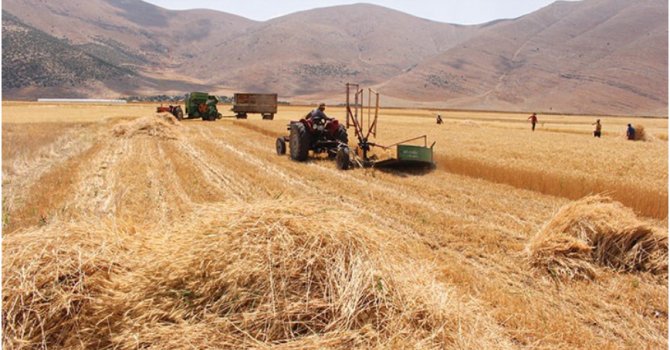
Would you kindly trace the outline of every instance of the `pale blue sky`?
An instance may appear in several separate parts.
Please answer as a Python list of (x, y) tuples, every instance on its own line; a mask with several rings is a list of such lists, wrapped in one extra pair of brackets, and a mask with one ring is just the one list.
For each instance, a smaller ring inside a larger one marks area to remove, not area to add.
[(398, 10), (419, 17), (442, 22), (462, 24), (477, 24), (504, 18), (514, 18), (532, 12), (555, 1), (553, 0), (436, 0), (427, 1), (415, 0), (382, 0), (360, 1), (332, 0), (278, 0), (272, 1), (250, 0), (143, 0), (168, 9), (182, 9), (205, 8), (218, 10), (255, 20), (263, 21), (295, 12), (309, 9), (364, 2), (371, 3)]

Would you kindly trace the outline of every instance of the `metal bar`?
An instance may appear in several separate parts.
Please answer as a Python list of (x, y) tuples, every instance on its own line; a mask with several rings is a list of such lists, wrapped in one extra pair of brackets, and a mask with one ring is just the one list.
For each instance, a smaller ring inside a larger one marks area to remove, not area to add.
[(370, 92), (375, 94), (376, 98), (375, 110), (374, 127), (375, 128), (371, 128), (373, 134), (376, 138), (377, 124), (379, 108), (379, 93), (374, 90), (370, 89)]
[[(362, 135), (362, 130), (364, 129), (363, 120), (363, 89), (359, 89), (356, 93), (355, 98), (356, 108), (356, 112), (355, 116), (358, 123), (360, 127), (361, 133), (361, 137)], [(360, 109), (360, 120), (359, 117), (358, 119), (359, 115), (358, 113)]]
[(346, 83), (346, 107), (347, 111), (346, 118), (346, 128), (348, 129), (350, 126), (350, 118), (349, 116), (351, 112), (350, 109), (350, 84), (348, 83)]
[(378, 92), (375, 92), (376, 96), (376, 100), (375, 117), (374, 135), (376, 138), (377, 126), (377, 121), (379, 109), (379, 103), (380, 99), (379, 94)]
[[(369, 88), (368, 97), (368, 117), (367, 121), (368, 125), (372, 125), (370, 121), (371, 105), (371, 98), (372, 96), (371, 91)], [(368, 133), (369, 135), (369, 130)]]
[(427, 135), (424, 135), (410, 139), (398, 142), (387, 146), (387, 147), (391, 147), (396, 145), (412, 141), (423, 138), (424, 140), (424, 147), (427, 147)]
[[(371, 134), (376, 137), (376, 131), (378, 115), (379, 103), (379, 94), (375, 91), (369, 88), (369, 101), (370, 101), (368, 105), (368, 116), (369, 128), (367, 133), (368, 137)], [(372, 107), (371, 102), (371, 97), (373, 93), (376, 95), (376, 101), (374, 118), (373, 118), (371, 124), (370, 121), (370, 115)]]

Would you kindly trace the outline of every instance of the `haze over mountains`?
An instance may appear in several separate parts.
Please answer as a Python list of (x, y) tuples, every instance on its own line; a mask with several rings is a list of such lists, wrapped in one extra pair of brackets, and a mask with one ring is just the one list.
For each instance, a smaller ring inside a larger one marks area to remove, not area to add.
[(580, 113), (667, 115), (668, 77), (668, 3), (663, 0), (588, 0), (577, 2), (558, 2), (520, 18), (470, 26), (434, 22), (375, 5), (357, 4), (304, 11), (262, 22), (212, 10), (171, 11), (137, 0), (69, 0), (57, 2), (37, 0), (4, 0), (3, 5), (3, 98), (62, 97), (66, 96), (113, 97), (132, 95), (182, 94), (192, 90), (204, 90), (228, 95), (235, 91), (278, 92), (282, 100), (311, 102), (320, 100), (341, 101), (345, 81), (377, 88), (383, 96), (383, 104), (506, 110), (529, 110)]

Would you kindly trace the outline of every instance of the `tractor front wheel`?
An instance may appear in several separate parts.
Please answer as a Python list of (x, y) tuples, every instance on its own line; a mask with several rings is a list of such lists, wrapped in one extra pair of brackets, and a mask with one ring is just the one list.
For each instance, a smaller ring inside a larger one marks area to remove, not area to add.
[(305, 161), (308, 155), (310, 144), (310, 135), (305, 125), (301, 122), (291, 123), (289, 140), (290, 144), (290, 154), (292, 159), (298, 161)]
[(283, 137), (279, 137), (276, 141), (276, 151), (278, 155), (284, 155), (286, 152), (286, 143)]

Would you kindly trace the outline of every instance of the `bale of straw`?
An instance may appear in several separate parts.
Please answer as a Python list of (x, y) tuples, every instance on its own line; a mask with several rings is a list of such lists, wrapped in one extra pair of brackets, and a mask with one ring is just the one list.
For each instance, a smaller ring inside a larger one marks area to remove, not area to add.
[(638, 141), (647, 141), (648, 139), (647, 135), (648, 136), (645, 132), (644, 126), (640, 124), (636, 124), (638, 125), (635, 125), (635, 140)]
[[(316, 348), (397, 347), (442, 348), (470, 342), (488, 348), (502, 339), (495, 324), (479, 317), (470, 302), (457, 297), (453, 290), (435, 280), (433, 268), (425, 263), (408, 260), (402, 238), (356, 223), (351, 214), (334, 208), (322, 209), (323, 204), (316, 201), (301, 203), (270, 201), (224, 210), (215, 207), (210, 214), (205, 208), (198, 214), (216, 219), (161, 237), (153, 245), (159, 248), (150, 263), (118, 281), (105, 309), (120, 311), (107, 319), (114, 331), (113, 346), (120, 349), (133, 349), (138, 347), (175, 348), (175, 340), (199, 348), (237, 348), (277, 346), (288, 349)], [(469, 334), (464, 342), (460, 334)]]
[(122, 268), (123, 256), (123, 239), (111, 230), (92, 223), (55, 224), (12, 234), (3, 238), (2, 270), (3, 274), (2, 286), (3, 302), (2, 315), (3, 347), (13, 349), (58, 348), (97, 348), (97, 338), (83, 334), (100, 321), (99, 315), (92, 315), (89, 311), (89, 306), (107, 286), (113, 273)]
[(177, 121), (175, 117), (170, 114), (161, 114), (150, 117), (143, 117), (131, 121), (119, 123), (113, 127), (112, 134), (116, 137), (132, 138), (138, 135), (146, 135), (163, 139), (177, 139), (180, 137), (180, 133), (177, 128), (181, 125), (179, 121)]
[(455, 289), (437, 281), (435, 268), (427, 262), (409, 259), (411, 248), (416, 242), (397, 234), (364, 224), (361, 217), (337, 208), (324, 208), (323, 202), (317, 200), (294, 202), (283, 200), (234, 205), (223, 203), (199, 207), (191, 217), (176, 223), (169, 232), (110, 229), (86, 222), (55, 224), (7, 236), (3, 245), (3, 346), (15, 349), (106, 348), (110, 349), (253, 348), (313, 349), (332, 348), (512, 348), (499, 326), (485, 315), (469, 297), (457, 295)]
[(159, 113), (161, 114), (156, 114), (156, 117), (171, 125), (178, 126), (182, 125), (181, 124), (177, 118), (171, 114), (169, 113)]
[(597, 277), (597, 267), (605, 267), (620, 271), (644, 271), (656, 274), (667, 274), (668, 261), (668, 238), (661, 231), (639, 220), (632, 210), (607, 197), (597, 195), (587, 197), (564, 206), (529, 242), (528, 249), (531, 264), (535, 267), (547, 271), (553, 276), (559, 278), (593, 279)]

